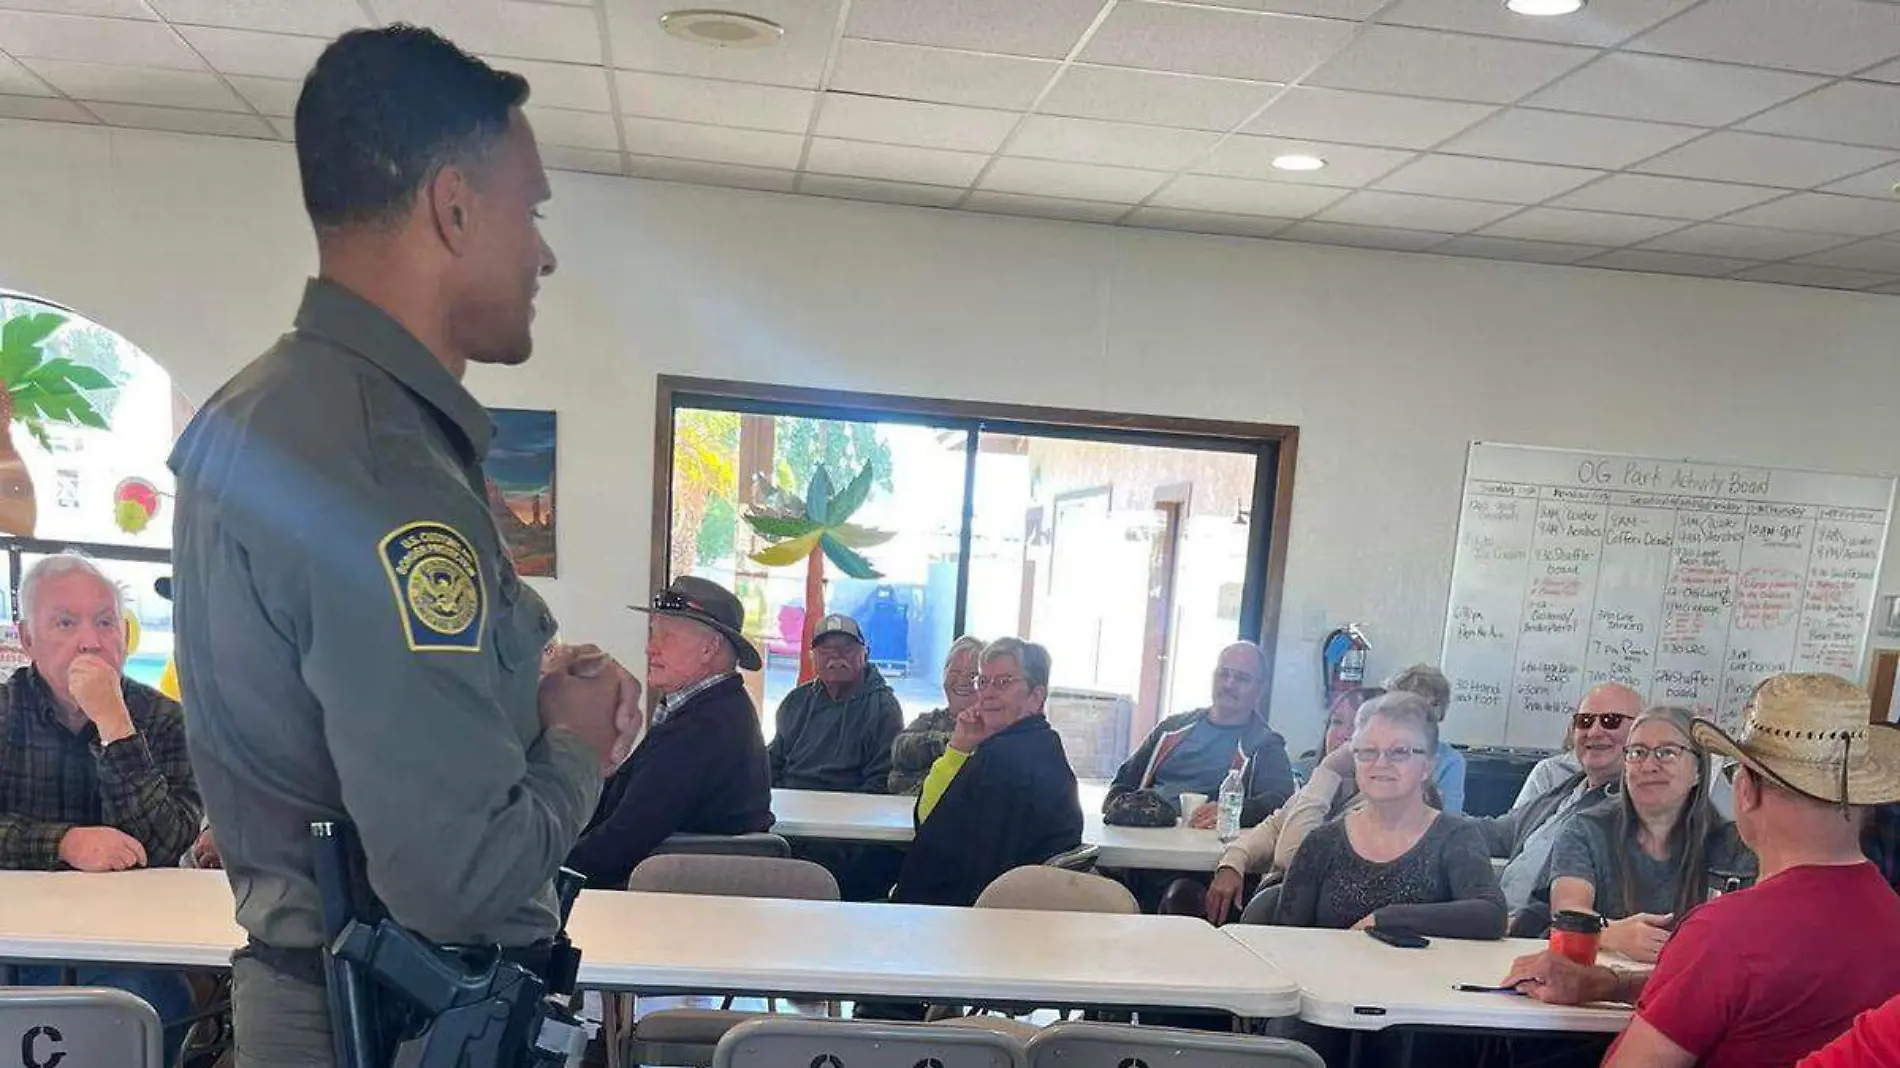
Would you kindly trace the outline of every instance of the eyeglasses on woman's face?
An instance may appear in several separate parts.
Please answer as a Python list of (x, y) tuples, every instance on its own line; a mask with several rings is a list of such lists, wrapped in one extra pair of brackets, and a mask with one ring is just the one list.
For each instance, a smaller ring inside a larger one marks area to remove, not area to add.
[(1389, 764), (1396, 767), (1406, 765), (1416, 758), (1424, 755), (1429, 751), (1421, 747), (1409, 746), (1393, 746), (1382, 749), (1368, 746), (1352, 748), (1351, 753), (1356, 763), (1369, 765), (1374, 764), (1382, 758)]
[(1624, 762), (1629, 765), (1640, 765), (1653, 757), (1663, 767), (1673, 767), (1686, 757), (1692, 755), (1692, 750), (1687, 746), (1671, 743), (1655, 746), (1648, 746), (1637, 744), (1626, 745), (1623, 749)]

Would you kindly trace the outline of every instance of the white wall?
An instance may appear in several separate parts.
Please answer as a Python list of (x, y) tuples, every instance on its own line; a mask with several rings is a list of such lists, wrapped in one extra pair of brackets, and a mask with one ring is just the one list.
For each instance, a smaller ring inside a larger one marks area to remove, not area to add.
[[(1315, 645), (1301, 634), (1309, 610), (1369, 627), (1375, 673), (1438, 653), (1465, 445), (1472, 438), (1876, 473), (1900, 471), (1892, 411), (1900, 392), (1900, 298), (1113, 229), (559, 174), (547, 232), (563, 264), (541, 295), (536, 360), (520, 370), (476, 369), (470, 385), (487, 404), (554, 407), (561, 415), (561, 579), (542, 584), (568, 635), (635, 655), (640, 624), (621, 607), (646, 595), (655, 374), (666, 372), (829, 387), (1298, 424), (1302, 432), (1274, 702), (1276, 724), (1301, 748), (1317, 735)], [(303, 276), (314, 266), (288, 145), (12, 122), (0, 130), (0, 283), (67, 303), (129, 336), (172, 370), (187, 394), (199, 399), (288, 326)], [(1900, 589), (1893, 544), (1881, 589)]]

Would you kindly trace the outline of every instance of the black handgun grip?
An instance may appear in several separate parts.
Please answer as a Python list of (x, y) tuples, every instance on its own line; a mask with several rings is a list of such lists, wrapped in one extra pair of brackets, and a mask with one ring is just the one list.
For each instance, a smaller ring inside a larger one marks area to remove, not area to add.
[(357, 918), (357, 904), (353, 899), (351, 840), (349, 825), (331, 822), (313, 822), (310, 827), (314, 876), (322, 908), (324, 936), (326, 944), (334, 941), (350, 921)]

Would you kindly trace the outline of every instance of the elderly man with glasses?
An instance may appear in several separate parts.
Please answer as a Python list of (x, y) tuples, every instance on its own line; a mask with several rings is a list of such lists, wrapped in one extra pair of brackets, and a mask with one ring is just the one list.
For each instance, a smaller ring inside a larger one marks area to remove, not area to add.
[(969, 906), (992, 880), (1014, 867), (1037, 864), (1080, 844), (1083, 822), (1074, 778), (1061, 741), (1042, 713), (1049, 686), (1051, 660), (1046, 648), (1013, 637), (990, 643), (978, 658), (977, 702), (960, 714), (946, 750), (931, 767), (915, 810), (916, 832), (891, 899), (901, 902)]

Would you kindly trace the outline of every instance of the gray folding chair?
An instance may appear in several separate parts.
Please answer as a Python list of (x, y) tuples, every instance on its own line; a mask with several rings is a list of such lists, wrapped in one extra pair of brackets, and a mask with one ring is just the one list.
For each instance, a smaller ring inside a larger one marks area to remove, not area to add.
[[(838, 901), (840, 896), (836, 880), (825, 868), (811, 862), (777, 857), (680, 853), (650, 856), (635, 868), (627, 884), (630, 891), (778, 899)], [(632, 1063), (710, 1067), (716, 1043), (728, 1030), (760, 1014), (731, 1011), (732, 997), (724, 998), (720, 1009), (666, 1009), (635, 1019), (635, 1007), (630, 996), (609, 996), (603, 999), (602, 1033), (612, 1068), (623, 1064), (622, 1045), (630, 1040)]]
[(718, 1044), (712, 1068), (920, 1068), (1024, 1068), (1024, 1047), (1007, 1036), (976, 1029), (844, 1020), (817, 1020), (782, 1017), (756, 1020), (734, 1027)]
[(790, 843), (784, 838), (768, 832), (758, 832), (738, 835), (724, 835), (677, 833), (665, 838), (650, 856), (687, 854), (695, 855), (747, 856), (785, 858), (791, 855)]
[(160, 1068), (163, 1062), (161, 1022), (154, 1009), (139, 998), (119, 990), (87, 988), (0, 988), (0, 1052), (0, 1056), (17, 1055), (27, 1065), (49, 1065), (62, 1062), (76, 1066), (109, 1065), (118, 1068)]
[(1028, 1068), (1252, 1068), (1325, 1068), (1321, 1057), (1309, 1047), (1291, 1040), (1193, 1030), (1098, 1023), (1058, 1023), (1045, 1028), (1026, 1045)]

